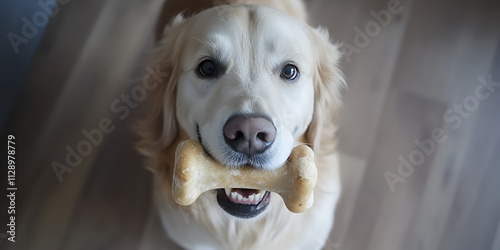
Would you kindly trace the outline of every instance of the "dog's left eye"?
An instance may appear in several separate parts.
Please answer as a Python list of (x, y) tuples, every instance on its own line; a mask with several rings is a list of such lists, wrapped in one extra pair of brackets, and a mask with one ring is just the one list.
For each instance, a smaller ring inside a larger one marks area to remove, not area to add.
[(212, 61), (207, 59), (207, 60), (202, 61), (198, 66), (198, 74), (203, 77), (211, 77), (216, 76), (217, 72), (216, 64)]
[(290, 81), (297, 79), (299, 75), (299, 72), (296, 66), (291, 64), (288, 64), (284, 66), (281, 73), (281, 77), (287, 80), (292, 80)]

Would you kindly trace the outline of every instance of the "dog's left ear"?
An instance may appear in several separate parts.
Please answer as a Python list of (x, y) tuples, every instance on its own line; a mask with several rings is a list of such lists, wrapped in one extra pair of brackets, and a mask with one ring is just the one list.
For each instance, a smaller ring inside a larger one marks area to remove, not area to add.
[(341, 90), (346, 87), (343, 75), (338, 66), (339, 61), (341, 54), (338, 49), (338, 45), (330, 43), (328, 32), (323, 29), (319, 28), (312, 31), (311, 39), (316, 63), (313, 75), (315, 98), (313, 118), (306, 132), (306, 140), (312, 146), (316, 153), (327, 152), (331, 152), (334, 148), (336, 144), (336, 139), (335, 135), (338, 125), (338, 119), (341, 102)]
[(176, 139), (179, 131), (176, 116), (176, 95), (180, 56), (184, 42), (186, 19), (179, 15), (165, 28), (164, 37), (159, 43), (155, 51), (154, 49), (150, 64), (154, 71), (158, 69), (163, 78), (162, 81), (156, 82), (153, 89), (148, 94), (148, 117), (139, 123), (138, 129), (142, 138), (138, 145), (139, 151), (144, 155), (149, 156), (161, 151), (170, 145)]

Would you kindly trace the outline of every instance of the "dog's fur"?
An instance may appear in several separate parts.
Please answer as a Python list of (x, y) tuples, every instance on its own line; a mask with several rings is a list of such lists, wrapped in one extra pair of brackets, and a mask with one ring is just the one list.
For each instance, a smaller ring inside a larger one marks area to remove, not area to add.
[[(328, 35), (324, 30), (310, 28), (304, 21), (305, 13), (303, 3), (297, 0), (251, 1), (214, 1), (220, 4), (240, 3), (251, 4), (265, 4), (276, 9), (255, 5), (207, 6), (208, 1), (192, 0), (188, 1), (167, 1), (160, 24), (164, 24), (169, 15), (182, 10), (186, 13), (198, 13), (189, 17), (178, 16), (167, 26), (152, 61), (161, 67), (161, 72), (168, 72), (168, 76), (148, 97), (151, 104), (148, 118), (142, 122), (140, 130), (143, 138), (139, 145), (141, 152), (148, 157), (147, 166), (156, 176), (155, 199), (164, 227), (172, 240), (186, 249), (320, 249), (325, 243), (333, 224), (333, 216), (339, 193), (338, 164), (335, 149), (335, 133), (340, 102), (340, 89), (345, 85), (337, 64), (339, 54), (337, 47), (328, 41)], [(271, 194), (271, 202), (264, 213), (253, 219), (239, 219), (224, 212), (217, 203), (215, 191), (203, 193), (193, 205), (185, 207), (175, 204), (171, 196), (172, 174), (175, 151), (178, 143), (188, 138), (195, 139), (203, 138), (204, 149), (222, 163), (234, 166), (222, 138), (222, 127), (229, 117), (235, 113), (264, 114), (270, 118), (277, 130), (277, 136), (264, 161), (258, 167), (273, 170), (286, 160), (293, 146), (304, 142), (313, 148), (319, 177), (314, 191), (315, 204), (303, 214), (293, 214), (286, 209), (281, 198), (276, 194)], [(201, 59), (208, 55), (224, 61), (227, 65), (225, 73), (217, 79), (200, 79), (194, 72)], [(280, 67), (276, 73), (275, 66), (290, 62), (299, 66), (300, 78), (292, 83), (280, 78)]]

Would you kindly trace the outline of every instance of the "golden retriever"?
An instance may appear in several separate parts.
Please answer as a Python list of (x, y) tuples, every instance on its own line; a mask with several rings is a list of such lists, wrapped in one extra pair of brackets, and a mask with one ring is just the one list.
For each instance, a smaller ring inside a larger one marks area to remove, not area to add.
[[(166, 26), (153, 57), (153, 63), (161, 66), (163, 72), (168, 72), (168, 76), (149, 97), (150, 104), (148, 117), (142, 123), (140, 128), (143, 139), (139, 144), (140, 151), (148, 158), (147, 166), (155, 175), (155, 201), (164, 227), (169, 237), (180, 246), (187, 249), (319, 249), (324, 246), (333, 224), (333, 216), (340, 189), (339, 184), (335, 134), (341, 89), (345, 85), (337, 64), (340, 56), (337, 46), (329, 42), (328, 34), (324, 30), (311, 28), (303, 21), (306, 17), (303, 2), (296, 0), (253, 1), (166, 1), (160, 24), (164, 24), (174, 13), (182, 11), (190, 16), (178, 15)], [(188, 138), (198, 140), (209, 155), (229, 167), (236, 168), (243, 165), (272, 170), (285, 163), (294, 145), (307, 144), (313, 148), (318, 172), (318, 181), (314, 191), (315, 203), (309, 210), (298, 215), (287, 210), (280, 196), (266, 191), (235, 188), (209, 191), (203, 194), (192, 205), (184, 207), (177, 205), (172, 198), (172, 172), (177, 144)]]

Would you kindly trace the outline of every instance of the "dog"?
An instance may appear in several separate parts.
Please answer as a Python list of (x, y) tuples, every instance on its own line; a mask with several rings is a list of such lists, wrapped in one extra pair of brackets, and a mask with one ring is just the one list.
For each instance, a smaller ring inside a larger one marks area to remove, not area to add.
[[(169, 74), (149, 96), (148, 116), (140, 124), (141, 139), (138, 148), (147, 159), (147, 166), (155, 175), (154, 198), (165, 232), (178, 245), (186, 249), (321, 249), (326, 242), (333, 225), (335, 208), (340, 192), (335, 132), (337, 128), (342, 88), (346, 87), (338, 63), (340, 56), (338, 46), (329, 41), (328, 33), (324, 29), (310, 27), (305, 21), (306, 17), (304, 4), (297, 0), (251, 1), (191, 1), (166, 1), (160, 24), (165, 29), (152, 56), (153, 63)], [(314, 151), (318, 174), (314, 205), (303, 213), (295, 214), (287, 210), (280, 196), (263, 190), (233, 189), (212, 190), (204, 193), (192, 205), (184, 207), (176, 204), (172, 197), (173, 167), (177, 145), (187, 138), (198, 140), (209, 155), (231, 169), (246, 165), (267, 170), (276, 169), (286, 161), (293, 147), (299, 144), (309, 145)], [(242, 196), (248, 202), (240, 203), (235, 196)], [(181, 11), (169, 24), (165, 25), (169, 18)], [(247, 200), (253, 194), (252, 202)]]

